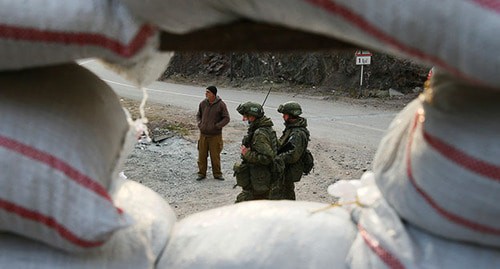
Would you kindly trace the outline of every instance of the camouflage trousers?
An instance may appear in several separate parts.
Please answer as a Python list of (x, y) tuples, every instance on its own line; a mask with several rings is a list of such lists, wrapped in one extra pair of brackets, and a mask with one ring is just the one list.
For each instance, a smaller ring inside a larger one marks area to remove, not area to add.
[(285, 180), (279, 180), (275, 182), (271, 185), (271, 190), (269, 195), (269, 199), (274, 200), (296, 200), (296, 198), (294, 190), (295, 186), (294, 187), (294, 182), (290, 181), (289, 181)]

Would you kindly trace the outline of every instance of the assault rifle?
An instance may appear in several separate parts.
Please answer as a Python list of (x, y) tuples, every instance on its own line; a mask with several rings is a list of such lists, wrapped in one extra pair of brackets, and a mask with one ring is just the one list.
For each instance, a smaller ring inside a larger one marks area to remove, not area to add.
[(261, 106), (262, 106), (262, 109), (264, 109), (264, 105), (266, 102), (272, 88), (273, 87), (270, 87), (268, 92)]
[(277, 154), (280, 154), (294, 149), (294, 145), (289, 141), (288, 142), (283, 145), (283, 146), (278, 149)]

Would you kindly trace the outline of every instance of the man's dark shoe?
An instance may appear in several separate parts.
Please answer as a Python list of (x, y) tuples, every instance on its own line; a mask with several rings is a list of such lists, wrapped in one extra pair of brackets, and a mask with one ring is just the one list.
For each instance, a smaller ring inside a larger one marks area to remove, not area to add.
[(201, 180), (205, 179), (205, 176), (197, 175), (199, 176), (195, 179), (198, 181), (202, 181)]
[(217, 176), (213, 178), (215, 178), (215, 179), (223, 181), (224, 180), (225, 180), (223, 176)]

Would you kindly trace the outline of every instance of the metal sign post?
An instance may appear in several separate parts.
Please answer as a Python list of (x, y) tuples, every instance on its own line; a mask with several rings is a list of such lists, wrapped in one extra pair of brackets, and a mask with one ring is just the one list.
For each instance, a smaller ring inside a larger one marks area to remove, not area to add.
[(368, 65), (371, 63), (371, 59), (372, 53), (368, 51), (363, 50), (359, 50), (355, 52), (356, 60), (356, 65), (361, 65), (360, 84), (360, 96), (361, 94), (361, 88), (363, 84), (363, 70), (364, 65)]
[(361, 69), (360, 82), (360, 86), (364, 85), (363, 84), (363, 69), (364, 65), (361, 65)]

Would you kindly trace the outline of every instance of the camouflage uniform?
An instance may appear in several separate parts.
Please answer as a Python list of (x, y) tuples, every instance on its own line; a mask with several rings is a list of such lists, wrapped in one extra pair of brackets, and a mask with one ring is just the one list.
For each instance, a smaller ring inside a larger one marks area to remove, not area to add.
[[(282, 199), (295, 200), (294, 183), (300, 181), (303, 174), (303, 164), (301, 160), (303, 155), (307, 148), (310, 134), (307, 128), (307, 119), (297, 116), (302, 113), (300, 106), (294, 102), (289, 102), (285, 104), (285, 109), (281, 105), (279, 110), (280, 113), (289, 114), (296, 117), (296, 119), (285, 122), (285, 128), (279, 140), (278, 156), (277, 158), (282, 160), (285, 164), (284, 177), (279, 186), (273, 187), (272, 199)], [(287, 111), (286, 105), (292, 103), (300, 109), (297, 111)]]
[[(243, 139), (243, 145), (250, 149), (247, 153), (241, 156), (242, 162), (235, 164), (234, 168), (237, 184), (243, 188), (243, 191), (237, 196), (236, 203), (244, 201), (264, 199), (269, 199), (270, 186), (273, 179), (273, 161), (276, 155), (278, 142), (276, 134), (272, 127), (273, 123), (268, 117), (263, 116), (263, 112), (255, 114), (261, 116), (250, 124), (247, 135)], [(246, 115), (247, 111), (238, 109), (241, 114)]]

